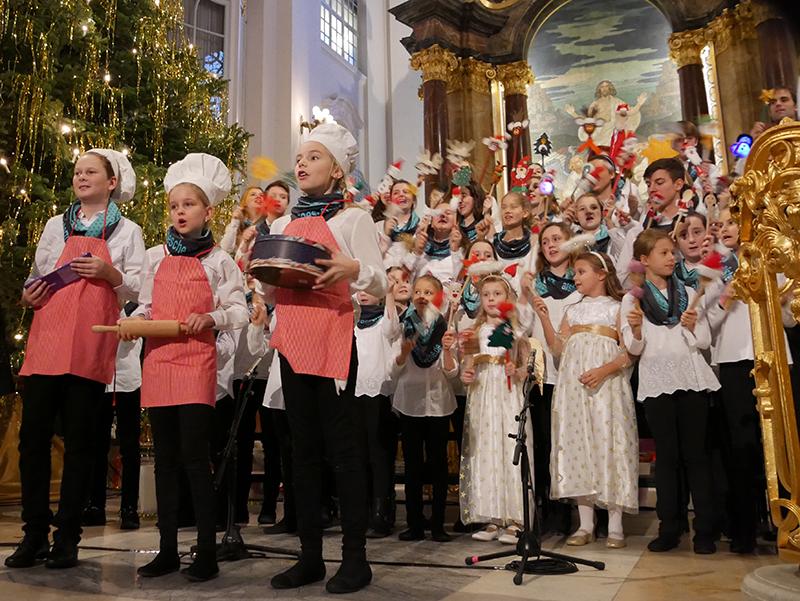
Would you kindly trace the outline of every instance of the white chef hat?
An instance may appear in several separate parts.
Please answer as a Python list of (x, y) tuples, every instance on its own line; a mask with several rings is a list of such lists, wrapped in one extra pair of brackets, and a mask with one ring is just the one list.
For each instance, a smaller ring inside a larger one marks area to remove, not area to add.
[(111, 199), (120, 203), (125, 203), (132, 199), (134, 195), (136, 187), (136, 174), (126, 155), (121, 152), (112, 149), (100, 148), (93, 148), (86, 152), (101, 156), (108, 160), (117, 179), (117, 183), (116, 187), (111, 194)]
[(340, 125), (335, 123), (324, 123), (317, 126), (308, 133), (303, 140), (303, 142), (309, 142), (313, 141), (322, 144), (332, 155), (342, 169), (346, 176), (355, 169), (355, 160), (358, 155), (358, 149), (356, 140), (353, 136), (347, 129)]
[(216, 206), (227, 197), (231, 189), (232, 184), (230, 172), (224, 163), (216, 157), (205, 153), (190, 153), (180, 160), (170, 165), (164, 179), (164, 186), (168, 194), (176, 186), (183, 183), (190, 183), (198, 187), (203, 191), (211, 206)]

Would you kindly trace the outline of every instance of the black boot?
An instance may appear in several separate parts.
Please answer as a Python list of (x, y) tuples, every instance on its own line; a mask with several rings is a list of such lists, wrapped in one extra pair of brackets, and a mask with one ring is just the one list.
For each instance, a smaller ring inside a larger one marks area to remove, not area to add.
[(137, 574), (141, 577), (149, 578), (163, 576), (178, 571), (180, 567), (180, 563), (177, 548), (173, 549), (166, 549), (162, 547), (159, 552), (153, 560), (137, 569)]
[(334, 576), (326, 583), (326, 589), (329, 593), (338, 594), (344, 594), (357, 592), (370, 584), (372, 577), (372, 571), (366, 559), (365, 549), (357, 552), (343, 552), (343, 556), (341, 565)]
[(49, 542), (46, 534), (29, 534), (25, 535), (14, 552), (10, 556), (5, 559), (5, 566), (12, 568), (22, 568), (34, 566), (37, 560), (43, 560), (47, 558), (49, 551)]
[(218, 576), (219, 572), (216, 556), (216, 545), (198, 545), (196, 554), (194, 560), (190, 566), (181, 570), (181, 572), (189, 581), (196, 582), (203, 582), (214, 578)]
[(51, 569), (65, 569), (75, 567), (78, 563), (78, 551), (77, 542), (72, 542), (71, 540), (55, 539), (53, 546), (48, 555), (45, 563), (45, 567)]
[(383, 538), (389, 536), (392, 532), (392, 528), (389, 522), (389, 515), (391, 502), (391, 498), (380, 497), (373, 499), (373, 509), (370, 521), (369, 527), (366, 533), (366, 538)]
[(272, 525), (276, 524), (276, 512), (274, 507), (270, 508), (263, 506), (258, 517), (258, 525)]
[(120, 512), (120, 530), (132, 530), (139, 529), (140, 525), (140, 521), (138, 513), (135, 508), (122, 508)]
[(320, 552), (311, 554), (304, 552), (296, 563), (289, 569), (274, 576), (271, 580), (271, 586), (275, 589), (292, 589), (323, 580), (326, 574), (325, 565)]
[(104, 508), (93, 506), (89, 506), (84, 509), (82, 516), (81, 523), (82, 526), (104, 526), (106, 523), (106, 516)]
[(287, 534), (292, 534), (296, 533), (297, 529), (296, 521), (285, 517), (273, 525), (264, 527), (262, 532), (266, 535)]

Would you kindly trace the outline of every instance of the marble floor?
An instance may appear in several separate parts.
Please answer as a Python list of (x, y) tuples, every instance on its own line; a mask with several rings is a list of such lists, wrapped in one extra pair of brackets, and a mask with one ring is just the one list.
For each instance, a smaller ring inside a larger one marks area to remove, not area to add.
[[(601, 601), (680, 601), (703, 600), (726, 601), (743, 599), (738, 589), (745, 574), (761, 566), (779, 562), (767, 544), (760, 547), (758, 554), (746, 557), (730, 554), (725, 543), (715, 556), (694, 556), (686, 536), (680, 548), (667, 554), (649, 553), (645, 546), (658, 529), (653, 511), (643, 511), (637, 516), (626, 516), (627, 549), (609, 550), (602, 540), (581, 548), (565, 547), (562, 537), (545, 538), (542, 548), (606, 563), (604, 572), (580, 565), (576, 574), (553, 576), (526, 575), (521, 586), (514, 586), (511, 573), (502, 569), (508, 560), (497, 560), (469, 568), (464, 565), (464, 557), (507, 549), (498, 542), (478, 542), (463, 534), (447, 544), (424, 541), (404, 544), (395, 537), (369, 542), (368, 552), (373, 564), (373, 585), (351, 597), (367, 601), (386, 599), (430, 601), (540, 600)], [(268, 586), (269, 577), (291, 565), (291, 559), (271, 552), (268, 558), (222, 563), (219, 579), (192, 585), (177, 573), (154, 580), (137, 580), (136, 568), (150, 560), (158, 544), (153, 520), (145, 520), (140, 531), (121, 532), (115, 523), (85, 529), (78, 568), (57, 572), (40, 567), (12, 570), (0, 566), (0, 599), (18, 601), (61, 601), (84, 598), (93, 601), (154, 599), (168, 601), (227, 599), (330, 599), (321, 582), (295, 591), (274, 591)], [(21, 536), (18, 507), (1, 507), (0, 512), (0, 559), (5, 559)], [(297, 550), (297, 538), (288, 535), (266, 536), (254, 525), (241, 531), (247, 543)], [(339, 530), (331, 529), (325, 537), (325, 555), (329, 576), (337, 569)], [(187, 552), (195, 534), (189, 529), (180, 533), (181, 548)], [(448, 517), (455, 518), (455, 507), (448, 507)], [(395, 563), (414, 563), (414, 567), (404, 567)]]

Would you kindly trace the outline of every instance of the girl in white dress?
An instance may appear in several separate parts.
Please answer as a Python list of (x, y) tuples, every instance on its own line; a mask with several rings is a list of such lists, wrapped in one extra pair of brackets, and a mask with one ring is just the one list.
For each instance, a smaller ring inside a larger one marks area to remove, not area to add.
[[(505, 321), (500, 310), (507, 310), (513, 328), (519, 329), (514, 303), (515, 297), (510, 280), (496, 273), (483, 277), (478, 284), (481, 305), (474, 325), (474, 334), (478, 339), (480, 354), (465, 358), (462, 380), (468, 386), (460, 474), (461, 518), (464, 523), (489, 523), (486, 529), (473, 535), (476, 540), (492, 540), (496, 538), (507, 544), (516, 544), (519, 525), (523, 518), (523, 500), (520, 482), (520, 467), (512, 464), (516, 442), (506, 435), (516, 430), (515, 418), (525, 402), (521, 384), (525, 377), (525, 370), (517, 367), (527, 359), (527, 340), (517, 331), (511, 353), (504, 346), (493, 346), (489, 343), (493, 333)], [(528, 421), (528, 445), (532, 448), (532, 432)]]
[(540, 298), (534, 299), (534, 305), (541, 320), (548, 346), (560, 360), (559, 374), (552, 401), (551, 497), (555, 499), (573, 499), (577, 501), (580, 519), (579, 529), (566, 541), (570, 545), (584, 545), (594, 540), (594, 505), (609, 510), (609, 531), (606, 546), (610, 548), (625, 547), (621, 513), (636, 513), (638, 509), (638, 438), (632, 393), (629, 381), (631, 361), (624, 347), (620, 345), (620, 302), (623, 293), (612, 262), (608, 255), (592, 251), (580, 254), (574, 262), (575, 284), (582, 297), (579, 301), (566, 307), (558, 333), (553, 328), (546, 303)]

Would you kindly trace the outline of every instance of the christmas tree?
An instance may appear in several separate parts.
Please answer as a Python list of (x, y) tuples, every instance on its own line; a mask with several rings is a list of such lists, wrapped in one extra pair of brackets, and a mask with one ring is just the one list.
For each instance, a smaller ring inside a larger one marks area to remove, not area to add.
[[(0, 302), (5, 310), (11, 334), (22, 349), (29, 319), (17, 304), (43, 226), (50, 217), (63, 211), (74, 199), (71, 188), (72, 164), (82, 152), (93, 147), (110, 147), (128, 153), (138, 177), (136, 199), (120, 208), (124, 214), (142, 226), (147, 246), (162, 240), (168, 222), (162, 180), (168, 165), (190, 152), (207, 152), (223, 159), (232, 170), (244, 171), (249, 134), (237, 125), (227, 126), (226, 83), (204, 69), (184, 33), (182, 0), (0, 0), (0, 271)], [(217, 208), (214, 226), (218, 233), (230, 214), (233, 199)]]

